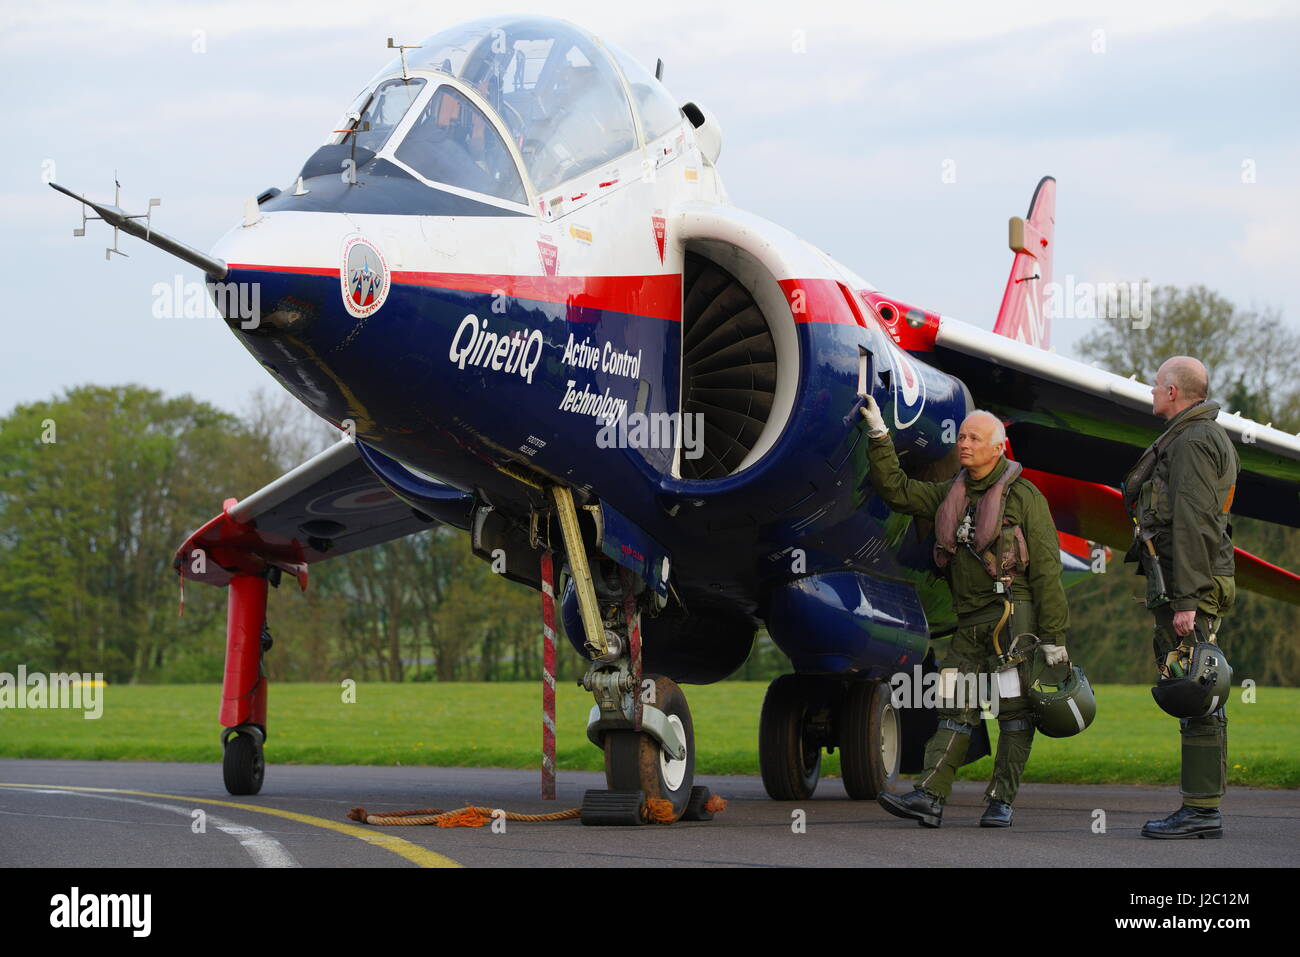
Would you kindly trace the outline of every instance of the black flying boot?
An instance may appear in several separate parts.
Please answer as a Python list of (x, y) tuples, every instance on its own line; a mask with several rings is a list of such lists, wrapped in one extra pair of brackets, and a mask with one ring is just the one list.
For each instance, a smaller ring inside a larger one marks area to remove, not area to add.
[(979, 823), (981, 827), (1008, 827), (1012, 826), (1013, 811), (1012, 806), (1005, 802), (997, 800), (991, 800), (981, 818)]
[(943, 810), (944, 800), (919, 789), (916, 789), (904, 795), (895, 795), (884, 791), (878, 795), (878, 803), (888, 812), (898, 817), (917, 821), (923, 827), (940, 828)]
[(1146, 822), (1141, 832), (1144, 837), (1162, 839), (1219, 838), (1223, 836), (1222, 816), (1219, 809), (1183, 805), (1178, 811), (1164, 818)]

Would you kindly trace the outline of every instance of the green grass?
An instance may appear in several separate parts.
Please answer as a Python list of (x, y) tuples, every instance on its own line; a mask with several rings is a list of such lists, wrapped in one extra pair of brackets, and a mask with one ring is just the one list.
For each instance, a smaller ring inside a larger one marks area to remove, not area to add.
[[(272, 763), (537, 767), (540, 744), (540, 682), (536, 683), (362, 684), (356, 688), (356, 704), (343, 704), (338, 686), (319, 684), (272, 685), (267, 759)], [(111, 686), (105, 690), (103, 717), (86, 721), (78, 711), (0, 710), (0, 757), (129, 760), (216, 761), (219, 757), (217, 713), (221, 689), (215, 685)], [(1037, 736), (1025, 779), (1039, 782), (1177, 784), (1179, 766), (1178, 722), (1157, 710), (1146, 686), (1099, 685), (1097, 722), (1079, 737), (1058, 740)], [(1238, 786), (1300, 787), (1300, 688), (1258, 688), (1256, 703), (1242, 703), (1239, 690), (1229, 704), (1229, 784)], [(696, 728), (698, 773), (757, 774), (757, 720), (766, 685), (756, 682), (729, 682), (687, 689)], [(601, 753), (586, 741), (584, 727), (592, 696), (567, 683), (558, 692), (558, 764), (561, 769), (600, 770)], [(992, 762), (986, 757), (962, 770), (962, 778), (988, 778)], [(838, 754), (824, 759), (823, 774), (839, 774)]]

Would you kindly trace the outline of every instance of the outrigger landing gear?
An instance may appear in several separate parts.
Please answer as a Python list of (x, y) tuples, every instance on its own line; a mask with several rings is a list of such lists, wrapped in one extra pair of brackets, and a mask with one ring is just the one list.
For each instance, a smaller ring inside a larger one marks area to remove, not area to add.
[(264, 778), (265, 764), (263, 752), (267, 723), (267, 681), (263, 657), (273, 644), (265, 623), (267, 593), (269, 583), (267, 575), (243, 574), (232, 578), (229, 585), (228, 634), (220, 720), (222, 726), (223, 774), (226, 790), (233, 795), (251, 795), (260, 792)]
[(902, 747), (901, 722), (891, 703), (890, 686), (882, 681), (807, 675), (782, 675), (772, 682), (765, 698), (760, 721), (759, 746), (760, 767), (765, 789), (773, 800), (804, 800), (812, 795), (819, 781), (822, 749), (840, 748), (843, 782), (850, 799), (873, 800), (896, 780), (900, 766)]
[(226, 789), (231, 795), (253, 795), (259, 792), (263, 783), (265, 766), (263, 748), (264, 735), (256, 725), (243, 725), (238, 727), (224, 730), (222, 734), (223, 752), (223, 776)]

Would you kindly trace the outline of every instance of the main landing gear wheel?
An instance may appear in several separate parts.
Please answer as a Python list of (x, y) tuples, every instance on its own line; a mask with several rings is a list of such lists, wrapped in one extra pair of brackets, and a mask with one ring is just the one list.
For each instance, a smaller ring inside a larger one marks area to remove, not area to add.
[(820, 779), (822, 742), (811, 726), (811, 719), (819, 707), (822, 689), (814, 677), (789, 674), (778, 677), (769, 685), (761, 711), (759, 735), (759, 758), (763, 785), (773, 800), (804, 800), (812, 795)]
[(663, 752), (655, 738), (645, 732), (611, 731), (604, 734), (604, 753), (607, 788), (613, 791), (641, 791), (646, 800), (660, 798), (671, 804), (671, 822), (680, 819), (686, 810), (692, 794), (695, 757), (692, 720), (685, 695), (677, 684), (666, 676), (654, 677), (654, 696), (647, 703), (660, 709), (686, 745), (686, 757), (671, 758)]
[(223, 732), (223, 776), (226, 789), (231, 795), (254, 795), (259, 793), (263, 783), (265, 767), (263, 751), (263, 735), (260, 729), (254, 726), (240, 726)]
[(838, 740), (841, 751), (841, 764), (844, 786), (850, 797), (856, 800), (873, 800), (894, 783), (899, 772), (902, 748), (901, 724), (898, 713), (892, 706), (890, 685), (882, 681), (852, 681), (847, 687), (840, 716)]

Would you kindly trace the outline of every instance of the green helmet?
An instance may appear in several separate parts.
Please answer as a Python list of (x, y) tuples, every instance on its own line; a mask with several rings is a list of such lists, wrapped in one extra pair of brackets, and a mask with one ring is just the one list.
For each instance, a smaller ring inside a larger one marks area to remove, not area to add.
[(1028, 696), (1038, 731), (1050, 737), (1061, 738), (1075, 735), (1086, 729), (1094, 720), (1096, 713), (1096, 699), (1092, 688), (1082, 668), (1067, 662), (1068, 670), (1061, 676), (1062, 666), (1048, 669), (1057, 680), (1050, 682), (1041, 674), (1029, 683)]
[(1208, 641), (1197, 641), (1188, 656), (1180, 660), (1182, 675), (1163, 679), (1151, 689), (1155, 701), (1166, 713), (1181, 719), (1206, 716), (1214, 712), (1224, 704), (1231, 687), (1232, 669), (1222, 651), (1217, 645)]

